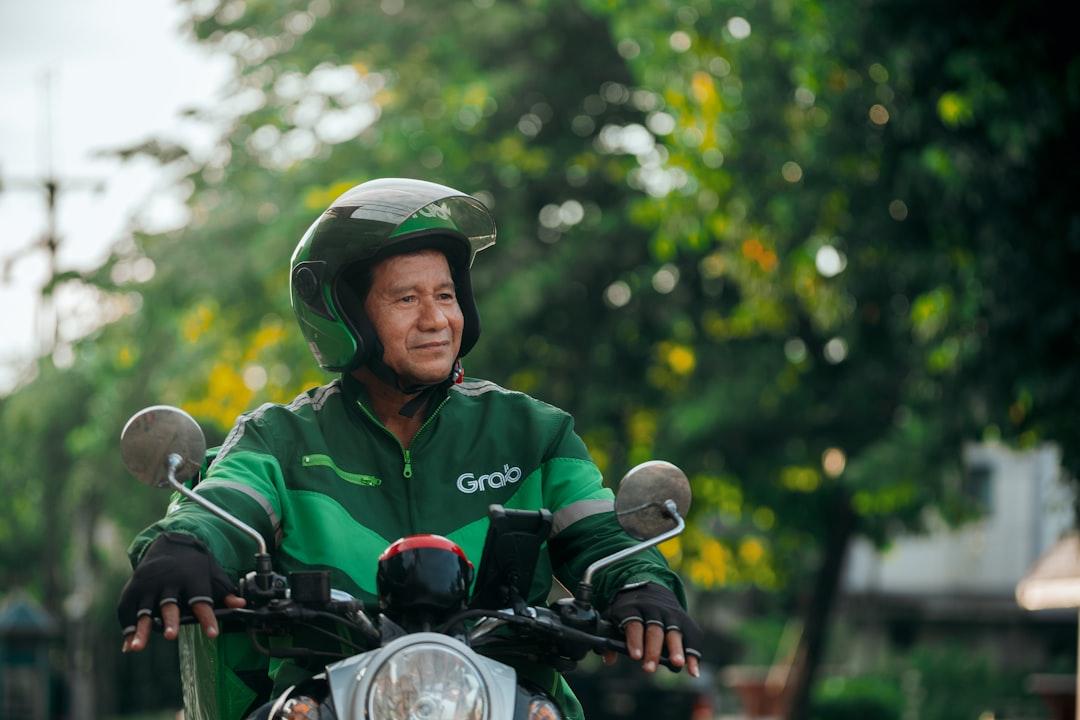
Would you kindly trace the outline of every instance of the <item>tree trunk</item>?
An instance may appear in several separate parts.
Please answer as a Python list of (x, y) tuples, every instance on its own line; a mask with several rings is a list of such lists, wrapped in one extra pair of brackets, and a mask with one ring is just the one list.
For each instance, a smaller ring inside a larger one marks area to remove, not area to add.
[(846, 489), (838, 488), (830, 504), (831, 508), (829, 515), (833, 521), (829, 527), (825, 539), (823, 556), (805, 616), (803, 632), (801, 636), (785, 692), (785, 717), (789, 720), (805, 720), (809, 719), (811, 692), (815, 676), (826, 646), (828, 625), (838, 592), (847, 551), (856, 526), (856, 516), (851, 506), (850, 497)]

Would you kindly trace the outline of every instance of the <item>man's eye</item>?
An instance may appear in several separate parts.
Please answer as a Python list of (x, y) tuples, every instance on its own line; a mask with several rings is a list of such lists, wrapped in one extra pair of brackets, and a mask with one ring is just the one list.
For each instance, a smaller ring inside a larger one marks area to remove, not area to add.
[(417, 296), (413, 295), (407, 295), (409, 296), (404, 296), (399, 299), (399, 302), (410, 303), (415, 302)]
[(449, 301), (455, 299), (455, 295), (452, 293), (443, 293), (439, 296), (441, 300)]

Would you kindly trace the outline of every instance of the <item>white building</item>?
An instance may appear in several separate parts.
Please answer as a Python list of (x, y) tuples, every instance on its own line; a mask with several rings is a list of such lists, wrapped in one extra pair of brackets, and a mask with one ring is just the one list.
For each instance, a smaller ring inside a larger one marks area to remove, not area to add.
[(1025, 672), (1039, 672), (1055, 659), (1075, 652), (1076, 615), (1074, 611), (1026, 611), (1016, 603), (1015, 587), (1039, 557), (1076, 524), (1072, 486), (1062, 478), (1059, 449), (1051, 444), (1022, 453), (994, 443), (966, 446), (963, 490), (985, 510), (983, 517), (953, 529), (940, 520), (930, 520), (927, 534), (896, 537), (888, 549), (878, 552), (865, 539), (855, 542), (847, 559), (839, 617), (853, 630), (845, 660), (852, 667), (873, 667), (914, 643), (964, 647), (971, 657), (986, 657), (999, 666)]
[(943, 521), (931, 519), (929, 534), (898, 537), (886, 551), (878, 553), (868, 541), (861, 540), (854, 544), (847, 562), (844, 587), (847, 594), (893, 595), (931, 599), (958, 595), (983, 597), (1013, 603), (1015, 586), (1039, 556), (1075, 524), (1072, 489), (1061, 478), (1060, 449), (1050, 444), (1022, 453), (997, 444), (972, 444), (964, 449), (965, 468), (964, 491), (981, 505), (986, 515), (958, 528), (949, 528)]

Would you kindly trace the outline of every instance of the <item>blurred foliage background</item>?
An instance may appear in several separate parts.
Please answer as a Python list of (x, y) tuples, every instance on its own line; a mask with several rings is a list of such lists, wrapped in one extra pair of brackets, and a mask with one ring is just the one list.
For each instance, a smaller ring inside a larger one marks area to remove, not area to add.
[(499, 245), (480, 256), (474, 274), (485, 331), (465, 370), (569, 409), (608, 478), (649, 457), (669, 458), (688, 470), (696, 493), (691, 530), (664, 550), (698, 591), (753, 587), (805, 613), (806, 700), (846, 547), (860, 534), (882, 544), (901, 530), (919, 530), (928, 507), (957, 522), (974, 512), (959, 491), (959, 448), (966, 439), (1002, 439), (1024, 447), (1055, 440), (1073, 477), (1080, 466), (1077, 417), (1079, 297), (1072, 277), (1080, 259), (1077, 145), (1080, 69), (1075, 43), (1050, 3), (892, 0), (391, 0), (184, 1), (197, 40), (233, 58), (235, 73), (219, 105), (190, 111), (223, 129), (212, 155), (197, 158), (166, 138), (117, 151), (124, 157), (150, 154), (177, 173), (187, 194), (188, 222), (176, 231), (150, 235), (134, 225), (99, 271), (55, 279), (98, 288), (103, 324), (74, 347), (75, 363), (63, 368), (42, 357), (32, 378), (0, 401), (0, 589), (26, 588), (65, 623), (68, 667), (92, 676), (96, 706), (111, 714), (176, 702), (150, 679), (171, 669), (170, 647), (136, 660), (120, 656), (112, 606), (127, 572), (126, 540), (161, 513), (165, 497), (135, 486), (121, 467), (116, 441), (126, 417), (149, 403), (180, 404), (219, 441), (240, 412), (324, 382), (294, 326), (287, 298), (288, 256), (305, 228), (337, 194), (355, 183), (379, 176), (418, 176), (471, 192), (492, 208), (499, 222)]

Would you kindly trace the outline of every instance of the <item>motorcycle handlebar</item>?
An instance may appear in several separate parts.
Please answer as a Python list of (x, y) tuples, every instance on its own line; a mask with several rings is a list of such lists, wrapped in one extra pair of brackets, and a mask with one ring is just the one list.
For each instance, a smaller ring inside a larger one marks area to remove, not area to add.
[[(627, 643), (616, 636), (617, 628), (612, 624), (602, 619), (597, 621), (595, 633), (574, 628), (545, 614), (537, 614), (549, 620), (545, 622), (537, 618), (493, 610), (467, 610), (457, 615), (438, 629), (444, 632), (467, 619), (488, 617), (540, 631), (547, 635), (564, 639), (581, 645), (597, 652), (612, 651), (629, 656)], [(307, 621), (318, 619), (330, 619), (345, 623), (367, 633), (365, 629), (344, 617), (333, 612), (307, 609), (291, 603), (283, 607), (254, 609), (240, 608), (214, 608), (214, 616), (220, 620), (235, 618), (266, 621), (276, 620)], [(672, 665), (665, 646), (659, 659), (659, 664), (678, 674), (683, 667)], [(181, 615), (180, 625), (196, 624), (200, 621), (194, 615)], [(153, 627), (156, 632), (164, 631), (160, 617), (153, 617)]]
[[(354, 626), (364, 632), (364, 628), (350, 620), (343, 615), (332, 611), (310, 609), (294, 604), (289, 604), (277, 607), (266, 607), (254, 609), (244, 608), (213, 608), (213, 615), (220, 620), (226, 620), (232, 618), (242, 618), (264, 622), (278, 620), (284, 620), (305, 622), (320, 619), (328, 619)], [(197, 624), (201, 621), (193, 615), (185, 614), (180, 616), (179, 623), (182, 625)], [(162, 619), (158, 616), (153, 616), (153, 630), (160, 633), (163, 629)]]
[[(612, 638), (607, 639), (607, 640), (607, 648), (625, 655), (629, 656), (626, 642)], [(667, 668), (673, 672), (678, 673), (682, 671), (682, 666), (674, 666), (667, 654), (667, 648), (664, 647), (658, 660), (659, 664)]]
[[(596, 651), (607, 650), (614, 651), (629, 657), (629, 652), (626, 642), (615, 637), (616, 626), (601, 619), (598, 624), (598, 634), (594, 635), (570, 628), (565, 628), (572, 633), (580, 633), (585, 636), (596, 640), (601, 643), (600, 647), (593, 647)], [(673, 665), (667, 654), (667, 648), (665, 644), (658, 660), (659, 664), (676, 673), (681, 672), (682, 667)]]
[[(509, 611), (489, 610), (468, 610), (456, 615), (438, 629), (439, 632), (445, 632), (465, 620), (488, 617), (504, 621), (509, 624), (522, 625), (554, 637), (562, 638), (581, 645), (595, 652), (614, 651), (630, 657), (626, 642), (614, 637), (617, 627), (602, 619), (598, 619), (595, 633), (573, 628), (550, 614), (546, 608), (531, 608), (538, 617), (513, 614)], [(660, 664), (676, 673), (681, 672), (681, 667), (672, 665), (665, 646), (659, 659)], [(548, 621), (538, 619), (542, 617)]]
[[(255, 611), (242, 608), (214, 608), (213, 612), (215, 617), (220, 620), (232, 617), (245, 615), (254, 616)], [(193, 615), (187, 614), (182, 614), (179, 619), (179, 625), (199, 624), (200, 620)], [(152, 619), (152, 628), (154, 632), (162, 632), (164, 628), (162, 620), (160, 616), (155, 615)]]

